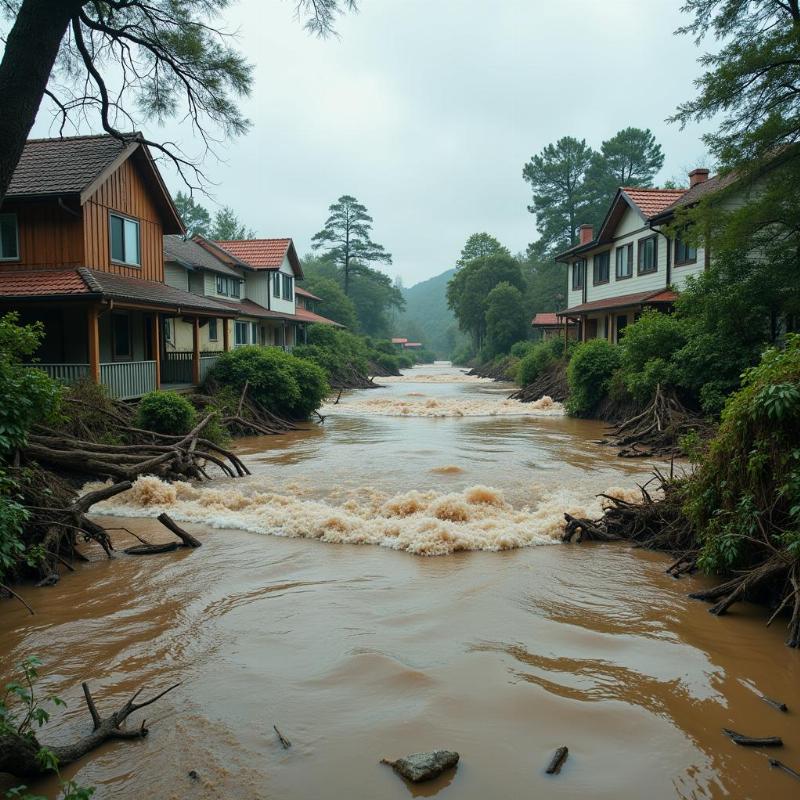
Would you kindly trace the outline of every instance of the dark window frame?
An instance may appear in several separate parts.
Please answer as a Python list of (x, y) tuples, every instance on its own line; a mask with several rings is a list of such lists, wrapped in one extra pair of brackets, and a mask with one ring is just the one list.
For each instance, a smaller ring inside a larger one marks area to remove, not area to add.
[[(109, 210), (108, 215), (108, 234), (109, 256), (112, 263), (128, 267), (141, 269), (142, 252), (141, 229), (141, 222), (138, 218), (131, 217), (115, 210)], [(131, 223), (136, 226), (137, 234), (137, 261), (131, 261), (127, 259), (125, 230), (125, 223)], [(114, 258), (114, 251), (112, 233), (113, 228), (112, 223), (112, 218), (117, 218), (123, 222), (122, 231), (122, 239), (123, 259)]]
[(218, 275), (216, 278), (216, 291), (218, 295), (224, 296), (228, 295), (227, 289), (228, 289), (227, 281), (224, 276)]
[(217, 342), (219, 340), (218, 321), (216, 318), (209, 318), (208, 323), (209, 327), (208, 331), (208, 335), (209, 341)]
[[(625, 314), (618, 314), (614, 316), (614, 333), (615, 343), (619, 344), (620, 340), (620, 333), (627, 327), (628, 323), (628, 317), (627, 313)], [(620, 327), (620, 321), (624, 321), (623, 323)]]
[(293, 276), (287, 275), (285, 273), (281, 273), (282, 277), (282, 300), (291, 301), (294, 299), (294, 285)]
[[(133, 361), (133, 335), (131, 313), (124, 311), (113, 311), (111, 315), (111, 348), (112, 360), (115, 362), (129, 362)], [(116, 320), (121, 318), (126, 321), (127, 333), (128, 352), (124, 354), (117, 353), (118, 340), (117, 335)]]
[[(674, 266), (678, 267), (696, 264), (698, 259), (698, 249), (696, 245), (690, 245), (681, 239), (680, 232), (675, 236), (674, 243)], [(679, 246), (683, 246), (687, 252), (693, 249), (694, 255), (690, 258), (679, 258)]]
[[(249, 323), (245, 321), (236, 320), (234, 324), (234, 346), (245, 346), (249, 344)], [(238, 340), (238, 331), (244, 331), (244, 341), (240, 342)]]
[(572, 263), (572, 291), (578, 291), (584, 288), (586, 265), (586, 259), (578, 259)]
[(280, 271), (276, 271), (272, 277), (272, 296), (276, 298), (280, 299), (281, 295), (282, 282), (281, 281), (281, 275)]
[[(595, 254), (593, 257), (593, 286), (603, 285), (610, 282), (610, 249)], [(598, 257), (602, 257), (605, 256), (605, 279), (598, 279), (598, 266), (597, 261)]]
[[(617, 247), (615, 251), (615, 277), (616, 281), (629, 279), (633, 277), (633, 264), (634, 256), (633, 252), (634, 246), (632, 242)], [(628, 274), (624, 275), (620, 273), (620, 255), (623, 251), (627, 251), (627, 258)]]
[[(18, 215), (14, 212), (2, 212), (0, 215), (0, 220), (7, 218), (13, 220), (14, 231), (15, 235), (15, 248), (16, 254), (13, 256), (5, 256), (0, 252), (0, 261), (5, 262), (9, 262), (20, 261), (19, 232), (19, 224)], [(0, 239), (0, 251), (2, 250), (2, 239)]]
[[(658, 234), (652, 235), (638, 239), (637, 264), (637, 275), (648, 275), (658, 272)], [(643, 267), (643, 255), (645, 251), (644, 246), (652, 240), (653, 245), (653, 267)]]

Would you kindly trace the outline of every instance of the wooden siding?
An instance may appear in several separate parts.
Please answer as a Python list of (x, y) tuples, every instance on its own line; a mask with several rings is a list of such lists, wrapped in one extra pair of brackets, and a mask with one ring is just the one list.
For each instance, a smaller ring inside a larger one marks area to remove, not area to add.
[[(119, 169), (107, 179), (84, 205), (84, 237), (86, 266), (113, 273), (154, 281), (163, 282), (164, 275), (162, 227), (158, 210), (132, 159), (121, 164)], [(140, 221), (140, 267), (117, 264), (110, 261), (109, 214), (111, 210)]]
[(46, 201), (26, 202), (9, 201), (3, 204), (2, 211), (17, 214), (19, 239), (19, 261), (0, 261), (0, 270), (6, 271), (72, 267), (83, 266), (83, 223), (76, 201), (70, 201), (68, 207), (76, 210), (76, 215), (59, 206), (55, 198)]

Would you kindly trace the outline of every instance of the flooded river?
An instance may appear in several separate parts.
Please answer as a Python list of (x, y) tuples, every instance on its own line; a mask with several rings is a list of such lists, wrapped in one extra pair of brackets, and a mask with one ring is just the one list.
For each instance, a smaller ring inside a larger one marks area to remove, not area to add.
[[(99, 521), (156, 539), (164, 537), (153, 517), (165, 509), (205, 542), (201, 549), (145, 558), (95, 559), (51, 588), (21, 590), (37, 613), (31, 618), (19, 604), (3, 603), (0, 613), (0, 672), (4, 677), (25, 654), (37, 653), (44, 662), (43, 690), (60, 693), (69, 707), (41, 737), (48, 742), (63, 742), (88, 729), (79, 682), (89, 679), (102, 712), (112, 710), (141, 685), (156, 691), (180, 680), (181, 686), (146, 711), (151, 734), (144, 742), (110, 744), (65, 773), (97, 789), (96, 798), (202, 798), (299, 800), (433, 796), (463, 800), (531, 798), (797, 798), (800, 783), (769, 767), (766, 752), (739, 748), (721, 734), (723, 726), (756, 736), (781, 735), (787, 744), (776, 756), (800, 770), (800, 655), (784, 648), (782, 626), (766, 630), (762, 612), (744, 607), (719, 620), (685, 595), (704, 579), (673, 580), (664, 574), (667, 558), (621, 546), (559, 545), (561, 513), (598, 513), (597, 492), (632, 493), (651, 465), (623, 461), (594, 441), (603, 433), (599, 424), (568, 419), (550, 402), (533, 407), (506, 401), (504, 387), (439, 366), (416, 369), (376, 390), (352, 393), (322, 410), (326, 422), (286, 436), (244, 440), (237, 445), (254, 474), (245, 480), (170, 487), (150, 478), (102, 509)], [(436, 747), (459, 750), (462, 759), (455, 773), (412, 789), (378, 761)], [(543, 774), (551, 753), (566, 744), (571, 754), (559, 777)], [(786, 701), (791, 713), (780, 714), (760, 699), (761, 693)], [(58, 796), (54, 782), (34, 787), (49, 797)], [(273, 724), (293, 743), (283, 750)], [(133, 540), (119, 531), (120, 547)]]

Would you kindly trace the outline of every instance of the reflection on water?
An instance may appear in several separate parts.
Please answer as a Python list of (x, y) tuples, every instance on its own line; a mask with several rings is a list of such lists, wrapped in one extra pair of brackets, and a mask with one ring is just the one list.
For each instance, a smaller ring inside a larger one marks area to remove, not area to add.
[[(140, 743), (112, 743), (67, 772), (108, 798), (280, 798), (284, 800), (367, 798), (402, 800), (414, 794), (464, 800), (520, 798), (795, 798), (797, 783), (769, 767), (764, 753), (738, 748), (720, 733), (722, 727), (785, 738), (781, 760), (800, 765), (800, 738), (796, 721), (800, 659), (782, 645), (782, 631), (764, 628), (763, 617), (746, 606), (719, 620), (685, 595), (703, 579), (674, 580), (664, 574), (666, 558), (621, 546), (539, 547), (421, 559), (383, 548), (326, 544), (209, 527), (201, 514), (186, 526), (204, 541), (203, 548), (150, 558), (97, 559), (49, 589), (23, 591), (38, 613), (32, 619), (18, 603), (0, 608), (0, 670), (4, 678), (23, 654), (38, 653), (46, 663), (43, 690), (64, 695), (69, 707), (43, 734), (44, 741), (65, 741), (88, 728), (79, 681), (90, 679), (102, 711), (113, 709), (142, 684), (154, 690), (182, 680), (182, 686), (147, 711), (152, 736)], [(211, 491), (260, 491), (284, 497), (287, 523), (303, 525), (304, 501), (339, 506), (418, 492), (461, 494), (476, 483), (495, 487), (514, 508), (561, 490), (582, 503), (610, 484), (628, 490), (647, 473), (645, 464), (630, 465), (586, 440), (599, 438), (600, 426), (564, 419), (357, 418), (333, 412), (323, 425), (288, 437), (248, 442), (241, 447), (257, 474), (237, 486), (221, 480)], [(412, 791), (378, 760), (436, 748), (457, 749), (463, 757), (456, 772)], [(571, 755), (557, 780), (543, 774), (553, 749), (566, 743)], [(130, 518), (123, 524), (155, 540), (164, 535), (152, 518)], [(473, 384), (426, 384), (421, 391), (475, 392)], [(780, 714), (758, 699), (761, 692), (789, 703), (792, 713)], [(290, 751), (280, 748), (273, 723), (294, 743)], [(55, 798), (52, 782), (35, 789)], [(377, 391), (406, 392), (408, 382)]]

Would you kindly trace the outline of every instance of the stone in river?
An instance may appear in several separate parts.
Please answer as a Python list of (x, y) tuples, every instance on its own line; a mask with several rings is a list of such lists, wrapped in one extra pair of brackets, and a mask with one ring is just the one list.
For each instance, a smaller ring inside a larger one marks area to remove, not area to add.
[(453, 751), (443, 750), (438, 750), (429, 752), (412, 754), (394, 761), (383, 759), (382, 763), (388, 764), (401, 776), (412, 782), (421, 782), (436, 778), (446, 770), (455, 767), (459, 760), (459, 754)]

